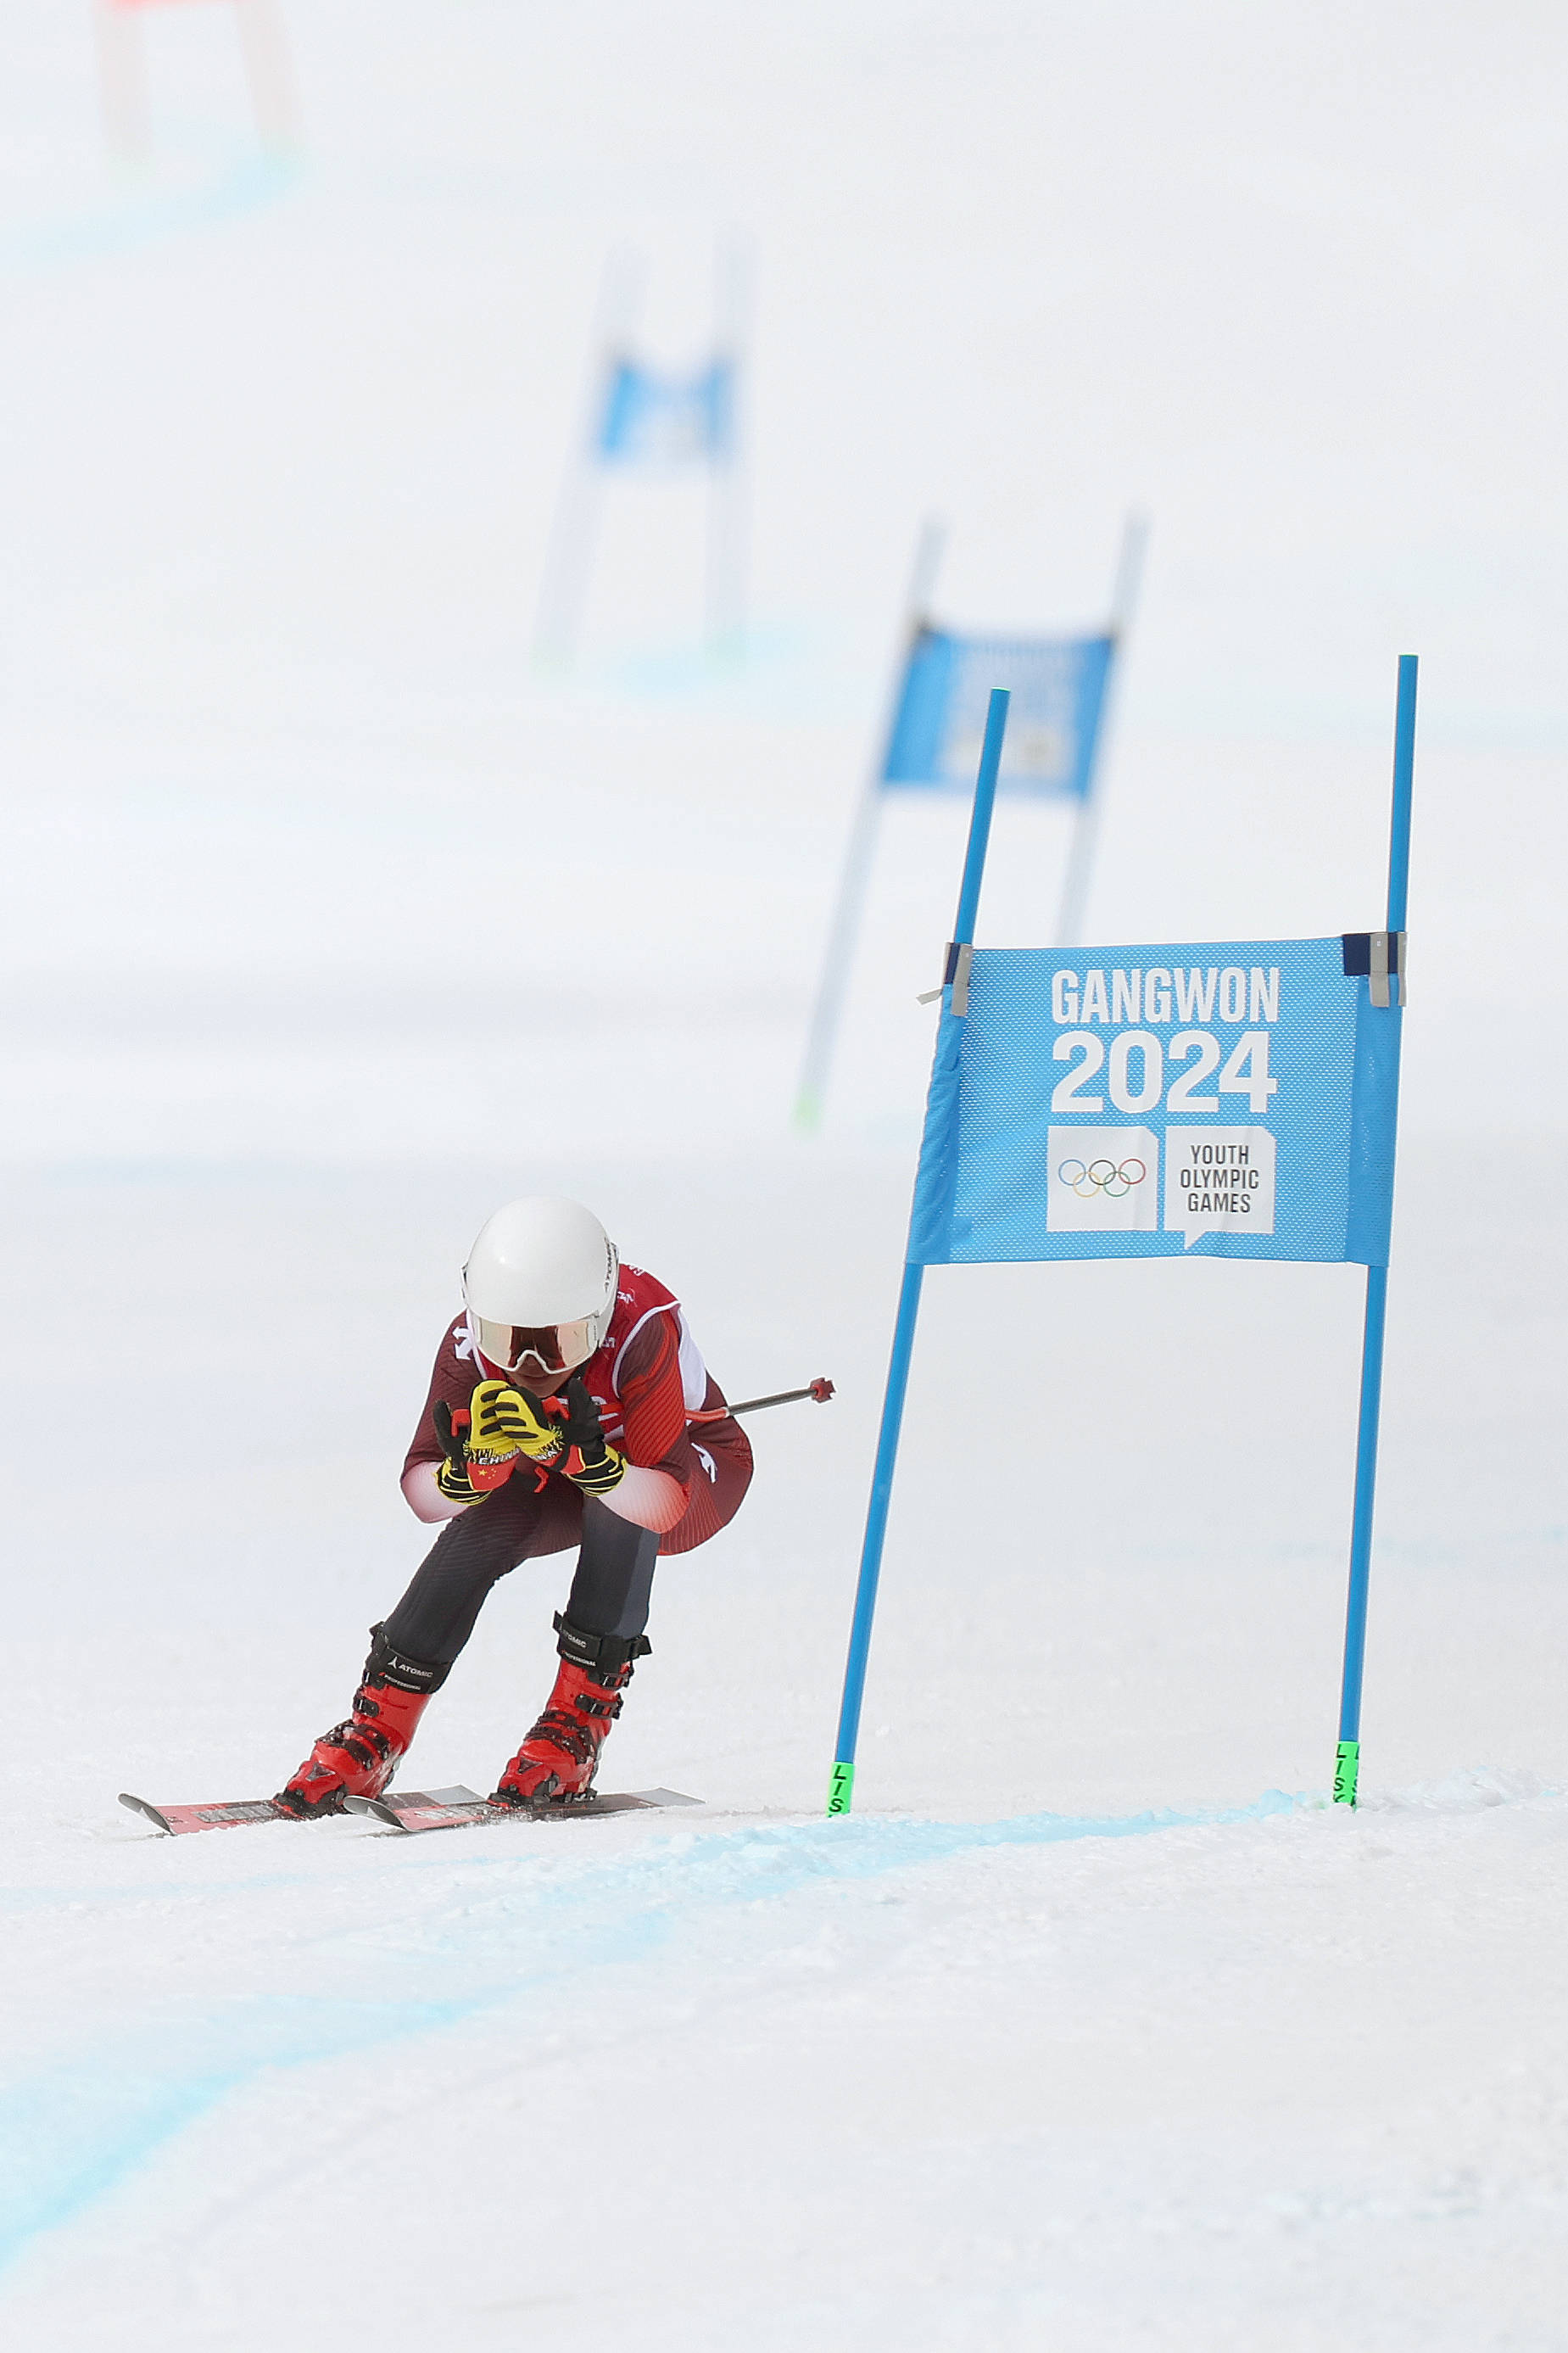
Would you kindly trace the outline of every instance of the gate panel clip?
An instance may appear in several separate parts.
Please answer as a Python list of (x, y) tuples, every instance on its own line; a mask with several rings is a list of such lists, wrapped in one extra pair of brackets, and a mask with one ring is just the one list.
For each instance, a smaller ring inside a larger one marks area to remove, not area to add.
[(1343, 935), (1343, 969), (1346, 976), (1367, 976), (1371, 1003), (1377, 1008), (1403, 1007), (1405, 1002), (1406, 933), (1384, 931)]
[(920, 994), (916, 1001), (922, 1005), (936, 1001), (948, 985), (952, 985), (951, 1011), (958, 1018), (965, 1018), (968, 1008), (969, 978), (973, 950), (971, 943), (949, 943), (946, 949), (942, 987)]

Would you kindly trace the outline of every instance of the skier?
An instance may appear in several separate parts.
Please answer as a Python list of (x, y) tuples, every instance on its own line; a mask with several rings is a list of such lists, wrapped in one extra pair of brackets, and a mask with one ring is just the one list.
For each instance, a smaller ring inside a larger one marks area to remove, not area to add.
[(659, 1554), (691, 1550), (730, 1522), (744, 1495), (753, 1469), (750, 1445), (698, 1351), (677, 1298), (651, 1274), (623, 1264), (598, 1219), (574, 1201), (531, 1198), (507, 1203), (480, 1229), (463, 1271), (465, 1310), (445, 1335), (402, 1476), (403, 1494), (419, 1519), (447, 1524), (388, 1620), (372, 1629), (371, 1648), (348, 1719), (322, 1736), (277, 1800), (304, 1818), (343, 1811), (344, 1795), (379, 1796), (405, 1754), (422, 1714), (464, 1647), (492, 1584), (525, 1559), (579, 1547), (565, 1614), (555, 1616), (560, 1667), (546, 1706), (501, 1775), (490, 1802), (506, 1808), (567, 1803), (590, 1792), (600, 1753), (646, 1640), (652, 1577)]

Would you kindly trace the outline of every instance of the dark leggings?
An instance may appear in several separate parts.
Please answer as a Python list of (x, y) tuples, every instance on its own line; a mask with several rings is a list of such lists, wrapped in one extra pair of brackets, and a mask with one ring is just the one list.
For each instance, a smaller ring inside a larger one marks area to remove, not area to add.
[(660, 1537), (617, 1515), (597, 1498), (582, 1496), (553, 1479), (537, 1494), (518, 1478), (447, 1523), (384, 1626), (385, 1641), (404, 1658), (447, 1669), (469, 1639), (482, 1604), (496, 1581), (525, 1559), (563, 1550), (580, 1541), (578, 1560), (564, 1615), (572, 1626), (587, 1634), (636, 1638), (646, 1629)]

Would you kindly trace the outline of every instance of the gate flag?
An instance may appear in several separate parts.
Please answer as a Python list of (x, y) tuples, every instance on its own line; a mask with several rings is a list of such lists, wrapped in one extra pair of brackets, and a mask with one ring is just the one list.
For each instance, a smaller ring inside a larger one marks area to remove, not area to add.
[(979, 761), (993, 691), (1007, 693), (1011, 710), (995, 789), (1014, 797), (1068, 803), (1074, 812), (1054, 937), (1063, 947), (1076, 941), (1088, 887), (1098, 808), (1096, 780), (1121, 649), (1126, 640), (1142, 567), (1147, 524), (1135, 514), (1125, 524), (1109, 628), (1077, 636), (999, 637), (962, 634), (927, 620), (942, 538), (931, 523), (922, 532), (910, 586), (884, 739), (868, 766), (848, 840), (811, 1018), (795, 1105), (795, 1123), (810, 1131), (821, 1118), (886, 796), (891, 792), (969, 790)]
[(984, 731), (989, 692), (999, 684), (1011, 691), (1011, 711), (997, 790), (1087, 800), (1092, 786), (1099, 733), (1116, 639), (1110, 633), (1074, 638), (971, 638), (922, 625), (911, 641), (880, 779), (882, 786), (971, 790)]
[(710, 653), (729, 658), (741, 648), (744, 604), (746, 475), (744, 404), (750, 267), (743, 250), (726, 242), (715, 253), (712, 331), (689, 365), (667, 368), (644, 360), (638, 324), (645, 273), (643, 259), (624, 249), (607, 257), (573, 446), (563, 477), (546, 554), (533, 633), (534, 659), (552, 668), (571, 663), (582, 632), (606, 490), (664, 476), (682, 476), (704, 491), (707, 509), (704, 551), (706, 631)]
[(943, 1020), (931, 1082), (907, 1259), (920, 1265), (1179, 1255), (1387, 1264), (1401, 1017), (1372, 1004), (1368, 934), (1315, 939), (1080, 951), (974, 950), (969, 971), (966, 1018)]
[(991, 692), (952, 941), (948, 945), (928, 1103), (857, 1587), (828, 1811), (849, 1811), (869, 1646), (925, 1266), (1176, 1254), (1363, 1264), (1365, 1306), (1334, 1801), (1356, 1805), (1403, 1017), (1417, 661), (1400, 657), (1385, 930), (1311, 939), (1085, 950), (975, 950), (973, 941), (1010, 703), (1005, 688)]
[(693, 375), (673, 376), (658, 374), (622, 355), (608, 363), (602, 412), (595, 443), (602, 461), (672, 466), (696, 461), (712, 462), (729, 457), (733, 446), (735, 364), (729, 357), (717, 357)]

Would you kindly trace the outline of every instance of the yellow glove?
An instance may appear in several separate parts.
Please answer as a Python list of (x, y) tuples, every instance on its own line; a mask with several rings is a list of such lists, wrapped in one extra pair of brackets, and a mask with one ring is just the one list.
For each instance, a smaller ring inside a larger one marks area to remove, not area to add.
[(464, 1458), (468, 1477), (476, 1493), (484, 1494), (504, 1483), (524, 1455), (539, 1459), (534, 1447), (528, 1443), (517, 1392), (502, 1380), (493, 1379), (479, 1384), (471, 1393), (467, 1430), (464, 1435)]
[(470, 1427), (468, 1446), (475, 1484), (482, 1483), (477, 1471), (481, 1462), (513, 1464), (521, 1454), (540, 1466), (552, 1465), (563, 1451), (564, 1440), (561, 1426), (550, 1416), (542, 1401), (528, 1391), (494, 1379), (475, 1388), (470, 1402)]

